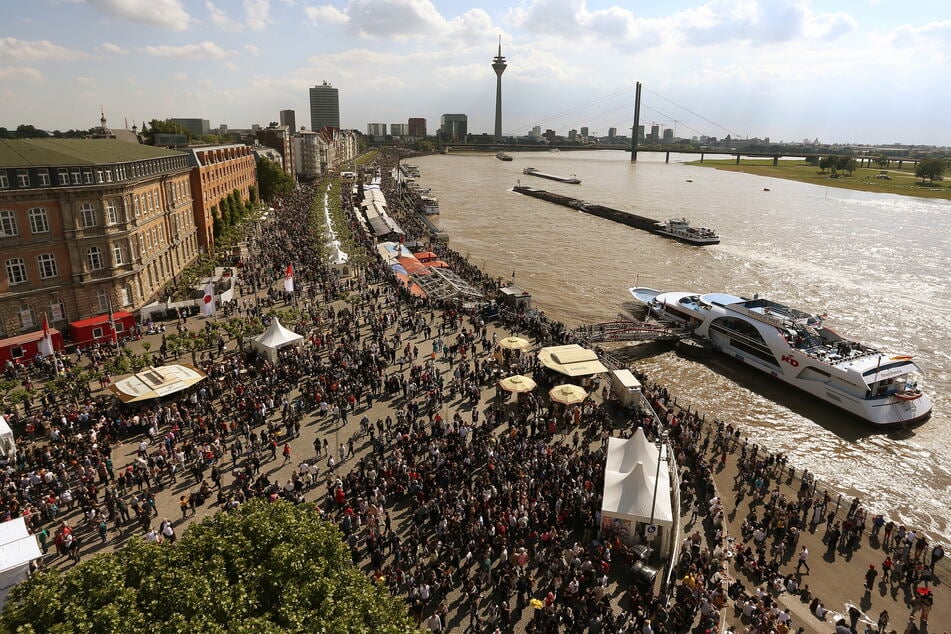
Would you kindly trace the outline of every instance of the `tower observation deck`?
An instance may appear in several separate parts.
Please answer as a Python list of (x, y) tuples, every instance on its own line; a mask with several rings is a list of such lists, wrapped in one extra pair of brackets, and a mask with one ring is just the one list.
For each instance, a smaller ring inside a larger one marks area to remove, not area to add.
[(495, 125), (494, 138), (495, 142), (500, 142), (502, 138), (502, 86), (501, 81), (502, 75), (507, 67), (505, 59), (501, 53), (501, 36), (499, 36), (499, 42), (498, 53), (493, 62), (492, 67), (497, 76), (496, 108), (495, 109)]

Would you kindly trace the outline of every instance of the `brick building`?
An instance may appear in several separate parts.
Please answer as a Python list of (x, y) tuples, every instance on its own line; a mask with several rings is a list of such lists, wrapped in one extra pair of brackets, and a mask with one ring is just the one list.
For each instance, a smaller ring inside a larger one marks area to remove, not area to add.
[(161, 288), (198, 255), (188, 154), (176, 151), (108, 139), (34, 139), (0, 141), (0, 336), (9, 336), (37, 329), (45, 312), (53, 325), (61, 329), (69, 322), (113, 310), (138, 308), (157, 296)]
[(195, 193), (193, 203), (196, 229), (199, 247), (209, 251), (214, 247), (213, 219), (218, 214), (222, 200), (236, 190), (239, 192), (242, 204), (250, 199), (250, 191), (252, 187), (257, 191), (257, 175), (255, 158), (250, 147), (238, 144), (188, 148), (193, 169), (191, 175), (191, 190)]

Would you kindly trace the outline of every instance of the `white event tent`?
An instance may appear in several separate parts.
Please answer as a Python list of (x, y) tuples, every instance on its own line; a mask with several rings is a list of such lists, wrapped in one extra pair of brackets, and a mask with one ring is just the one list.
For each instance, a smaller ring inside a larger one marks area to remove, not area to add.
[[(673, 516), (670, 474), (667, 461), (661, 459), (660, 450), (652, 443), (647, 440), (642, 429), (638, 429), (630, 439), (609, 438), (606, 462), (601, 514), (601, 534), (606, 538), (617, 536), (628, 542), (634, 541), (640, 525), (648, 525), (652, 522), (662, 530), (673, 528)], [(663, 545), (667, 540), (660, 540)]]
[(13, 433), (8, 423), (4, 417), (0, 414), (0, 454), (1, 454), (12, 460), (16, 456), (17, 450)]
[(304, 339), (304, 337), (282, 326), (277, 317), (273, 317), (267, 330), (260, 335), (252, 339), (251, 343), (253, 348), (265, 357), (272, 363), (276, 363), (278, 359), (278, 352), (281, 348), (300, 344)]
[(14, 585), (26, 579), (28, 575), (30, 562), (42, 556), (36, 537), (27, 530), (23, 516), (4, 522), (0, 522), (0, 607), (2, 607), (7, 595)]

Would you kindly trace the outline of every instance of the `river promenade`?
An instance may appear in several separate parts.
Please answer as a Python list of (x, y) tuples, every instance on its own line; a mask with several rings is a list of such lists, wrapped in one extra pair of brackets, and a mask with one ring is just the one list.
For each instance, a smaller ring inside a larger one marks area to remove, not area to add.
[[(213, 441), (217, 479), (208, 470), (185, 468), (146, 484), (131, 484), (120, 496), (129, 502), (151, 488), (156, 509), (141, 520), (110, 520), (103, 538), (75, 507), (57, 518), (75, 527), (80, 560), (143, 537), (166, 517), (179, 536), (193, 523), (239, 500), (251, 489), (244, 474), (250, 469), (268, 482), (260, 492), (272, 491), (316, 507), (343, 528), (357, 563), (373, 578), (383, 575), (394, 593), (405, 597), (423, 629), (435, 627), (434, 614), (444, 631), (634, 631), (677, 631), (673, 617), (685, 614), (690, 625), (700, 623), (699, 604), (708, 598), (700, 588), (685, 589), (681, 574), (659, 619), (656, 599), (631, 596), (632, 581), (621, 558), (594, 542), (603, 466), (603, 440), (609, 432), (628, 436), (641, 421), (612, 417), (599, 389), (593, 391), (589, 405), (578, 411), (579, 426), (539, 395), (515, 401), (495, 387), (498, 377), (536, 371), (533, 349), (566, 341), (567, 329), (554, 322), (522, 319), (483, 323), (479, 317), (416, 301), (392, 286), (394, 281), (368, 266), (330, 284), (338, 293), (298, 293), (293, 302), (303, 314), (318, 317), (303, 324), (307, 329), (306, 358), (285, 357), (285, 364), (308, 364), (310, 372), (255, 392), (259, 401), (275, 397), (252, 432), (272, 428), (276, 445), (255, 447), (238, 423), (244, 417), (234, 390), (259, 387), (247, 369), (234, 365), (236, 342), (226, 339), (220, 349), (199, 353), (200, 363), (235, 369), (237, 380), (218, 373), (215, 389), (196, 390), (192, 400), (214, 419), (233, 425)], [(856, 550), (824, 557), (825, 520), (813, 532), (802, 531), (797, 546), (808, 546), (810, 570), (800, 578), (831, 612), (844, 613), (852, 601), (875, 621), (883, 608), (892, 616), (887, 630), (904, 631), (910, 610), (905, 593), (877, 584), (863, 597), (865, 571), (885, 558), (879, 542), (865, 531)], [(729, 443), (724, 460), (713, 449), (714, 423), (696, 421), (697, 444), (706, 448), (685, 470), (685, 481), (700, 481), (701, 465), (714, 462), (710, 476), (723, 506), (724, 526), (719, 545), (707, 496), (700, 499), (696, 519), (688, 502), (681, 510), (685, 535), (699, 531), (703, 549), (712, 555), (719, 546), (744, 542), (742, 526), (753, 506), (762, 519), (763, 505), (747, 494), (736, 502), (741, 440)], [(378, 341), (394, 348), (377, 384), (369, 384), (339, 411), (306, 408), (296, 427), (280, 403), (308, 397), (309, 376), (326, 375), (352, 379), (333, 364), (354, 363), (347, 355)], [(240, 281), (236, 310), (249, 314), (283, 307), (281, 268), (267, 265), (280, 254), (263, 255), (269, 241), (258, 239), (249, 244), (248, 260), (259, 264), (251, 273), (267, 281), (257, 287)], [(160, 453), (167, 426), (152, 440), (140, 432), (123, 438), (110, 449), (115, 473), (133, 472), (141, 457)], [(935, 602), (926, 632), (943, 632), (951, 628), (951, 604), (944, 595), (948, 574), (944, 560), (933, 578)], [(788, 609), (794, 627), (807, 632), (832, 632), (835, 622), (816, 620), (795, 596), (777, 592), (777, 602)], [(520, 355), (501, 353), (494, 342), (513, 333), (530, 339), (530, 352)], [(786, 467), (776, 469), (781, 494), (795, 501), (799, 488)], [(739, 579), (751, 593), (757, 585), (724, 554), (726, 580)], [(719, 613), (721, 623), (740, 631), (747, 626), (729, 601)], [(133, 351), (159, 350), (162, 335), (156, 333), (127, 344)], [(51, 545), (43, 564), (68, 567), (73, 562)], [(217, 318), (190, 317), (182, 325), (189, 331), (203, 330)], [(798, 551), (787, 551), (779, 566), (782, 573), (795, 572)], [(458, 254), (435, 247), (462, 274), (467, 272)], [(181, 435), (201, 448), (203, 430), (182, 429)], [(284, 230), (274, 226), (276, 214), (257, 233), (281, 237)], [(211, 493), (203, 502), (181, 506), (204, 486)], [(396, 537), (385, 547), (376, 546), (381, 535), (390, 540), (380, 515)], [(372, 521), (353, 527), (347, 508)], [(376, 481), (370, 474), (380, 469), (394, 474)], [(361, 303), (338, 299), (342, 294), (364, 298)], [(850, 500), (839, 506), (842, 521)], [(107, 395), (95, 384), (93, 396)]]

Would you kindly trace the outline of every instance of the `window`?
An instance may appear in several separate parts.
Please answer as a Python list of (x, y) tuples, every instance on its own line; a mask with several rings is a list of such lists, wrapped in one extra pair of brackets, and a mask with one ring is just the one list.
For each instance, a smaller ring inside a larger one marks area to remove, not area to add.
[(120, 294), (120, 302), (122, 306), (130, 306), (133, 302), (132, 298), (133, 296), (132, 289), (131, 285), (125, 285), (119, 288)]
[(65, 309), (63, 304), (58, 299), (54, 298), (50, 305), (50, 317), (53, 322), (61, 321), (65, 319)]
[(21, 258), (11, 258), (6, 261), (6, 267), (8, 279), (11, 286), (27, 282), (27, 274), (24, 260)]
[[(104, 332), (102, 327), (94, 327), (92, 331), (92, 335), (94, 340), (99, 339), (104, 337)], [(100, 310), (108, 310), (108, 308), (103, 308), (100, 306)]]
[(118, 209), (115, 200), (109, 200), (106, 204), (106, 210), (107, 214), (108, 224), (116, 224), (119, 222), (118, 215)]
[(78, 170), (73, 170), (70, 172), (71, 182), (74, 185), (81, 185), (81, 172)]
[(114, 265), (119, 265), (123, 264), (123, 249), (121, 245), (117, 244), (113, 246), (113, 257)]
[(25, 330), (28, 329), (33, 328), (36, 322), (33, 309), (28, 305), (21, 305), (18, 314), (19, 320), (21, 324), (21, 328)]
[(18, 235), (18, 229), (16, 219), (13, 211), (9, 210), (0, 210), (0, 237), (9, 237)]
[(0, 172), (0, 188), (9, 188), (9, 181), (6, 172), (4, 171), (5, 172)]
[(38, 171), (39, 182), (40, 186), (50, 186), (50, 180), (48, 171)]
[(20, 359), (24, 357), (27, 351), (21, 346), (16, 346), (10, 349), (10, 355), (12, 359)]
[(94, 184), (93, 173), (91, 169), (84, 169), (83, 172), (83, 179), (85, 184)]
[(99, 247), (92, 247), (87, 250), (87, 262), (90, 270), (93, 271), (102, 269), (104, 267), (102, 251)]
[(28, 211), (31, 230), (32, 234), (46, 233), (50, 231), (46, 208), (33, 208)]
[(69, 185), (69, 171), (66, 169), (59, 169), (58, 172), (58, 184), (62, 186)]
[(105, 179), (107, 183), (111, 183), (112, 181), (112, 170), (110, 169), (106, 169), (105, 172)]
[(96, 182), (99, 183), (104, 183), (104, 172), (102, 168), (98, 168), (96, 171)]
[(109, 293), (107, 290), (99, 290), (97, 293), (97, 300), (99, 307), (100, 311), (111, 311), (111, 305)]
[(18, 182), (18, 186), (22, 188), (26, 187), (30, 187), (31, 183), (30, 182), (30, 178), (28, 172), (22, 171), (17, 173)]
[(96, 224), (96, 213), (91, 203), (83, 203), (80, 208), (81, 218), (81, 226), (85, 228), (88, 227), (94, 227)]
[(58, 270), (54, 254), (42, 254), (37, 257), (38, 268), (42, 279), (48, 279), (58, 277)]
[(125, 328), (124, 324), (121, 320), (117, 320), (113, 323), (115, 323), (115, 331), (116, 333), (120, 333), (124, 332)]

